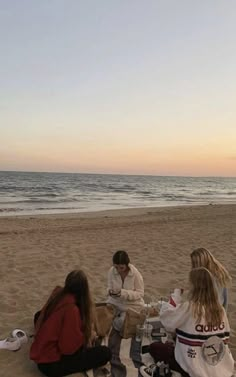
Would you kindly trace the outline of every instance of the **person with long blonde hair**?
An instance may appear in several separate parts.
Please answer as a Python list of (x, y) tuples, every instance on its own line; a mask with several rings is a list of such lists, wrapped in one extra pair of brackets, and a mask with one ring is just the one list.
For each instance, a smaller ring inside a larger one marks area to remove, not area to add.
[(41, 311), (35, 317), (35, 336), (30, 351), (30, 358), (35, 361), (40, 371), (45, 375), (49, 377), (61, 377), (78, 372), (82, 372), (105, 365), (111, 358), (111, 353), (107, 346), (92, 346), (93, 326), (93, 304), (91, 298), (88, 281), (85, 273), (81, 270), (73, 270), (67, 276), (65, 282), (64, 287), (56, 287)]
[(205, 248), (197, 248), (190, 254), (191, 260), (192, 268), (203, 267), (207, 268), (211, 272), (214, 277), (219, 297), (220, 302), (224, 307), (227, 311), (228, 301), (228, 292), (227, 288), (231, 285), (231, 277), (229, 273), (226, 269), (213, 255), (210, 251)]
[[(161, 361), (168, 363), (171, 369), (180, 372), (182, 376), (189, 377), (232, 377), (234, 369), (234, 361), (228, 345), (230, 330), (229, 324), (225, 310), (219, 301), (218, 295), (212, 273), (203, 267), (192, 269), (189, 275), (190, 289), (187, 301), (175, 307), (169, 303), (161, 308), (160, 316), (160, 320), (167, 332), (176, 333), (176, 341), (174, 345), (155, 342), (150, 345), (150, 352), (156, 362)], [(140, 374), (146, 377), (154, 375), (155, 365), (151, 367), (141, 367)]]

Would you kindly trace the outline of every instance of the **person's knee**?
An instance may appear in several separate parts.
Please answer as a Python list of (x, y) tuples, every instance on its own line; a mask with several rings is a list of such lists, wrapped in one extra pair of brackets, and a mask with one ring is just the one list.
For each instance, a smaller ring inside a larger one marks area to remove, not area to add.
[(160, 342), (155, 342), (151, 344), (150, 345), (150, 351), (149, 351), (151, 355), (155, 361), (160, 361), (164, 360), (166, 352), (166, 348), (164, 344)]
[(159, 352), (158, 353), (159, 349), (159, 344), (156, 342), (152, 343), (151, 343), (149, 347), (149, 352), (156, 362), (156, 360), (157, 356)]

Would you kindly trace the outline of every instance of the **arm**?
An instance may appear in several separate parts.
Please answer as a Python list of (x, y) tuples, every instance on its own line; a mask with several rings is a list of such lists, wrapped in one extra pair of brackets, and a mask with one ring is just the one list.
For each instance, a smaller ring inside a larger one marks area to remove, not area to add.
[(120, 297), (121, 285), (121, 280), (119, 277), (118, 281), (114, 273), (114, 269), (112, 266), (108, 273), (108, 284), (107, 293), (112, 296), (115, 297)]
[(225, 311), (224, 309), (224, 319), (223, 317), (224, 325), (225, 325), (224, 332), (227, 333), (229, 333), (229, 336), (228, 334), (225, 336), (227, 340), (228, 338), (229, 340), (230, 334), (230, 327), (226, 312)]
[(166, 330), (166, 331), (174, 333), (177, 327), (178, 329), (186, 320), (187, 319), (189, 303), (185, 301), (185, 303), (177, 305), (176, 307), (168, 303), (165, 303), (162, 307), (160, 311), (160, 320)]
[(36, 332), (37, 332), (40, 327), (44, 316), (45, 310), (48, 305), (52, 299), (56, 296), (59, 291), (62, 290), (62, 287), (58, 286), (56, 286), (53, 290), (49, 297), (47, 301), (41, 310), (36, 313), (34, 317), (34, 325)]
[(132, 289), (126, 290), (128, 289), (121, 289), (121, 297), (129, 301), (133, 301), (138, 300), (144, 297), (144, 284), (142, 276), (138, 271), (135, 272), (134, 283), (134, 288)]
[(222, 295), (223, 299), (223, 303), (222, 304), (225, 309), (225, 311), (227, 311), (228, 305), (228, 292), (227, 288), (223, 288)]
[(108, 295), (113, 289), (113, 281), (112, 274), (113, 276), (112, 271), (113, 271), (111, 267), (110, 270), (108, 272), (108, 278), (107, 291)]
[(63, 355), (69, 355), (75, 353), (84, 343), (84, 336), (82, 330), (82, 323), (79, 310), (76, 305), (69, 305), (65, 310), (61, 331), (59, 338), (59, 343), (58, 345), (60, 350)]

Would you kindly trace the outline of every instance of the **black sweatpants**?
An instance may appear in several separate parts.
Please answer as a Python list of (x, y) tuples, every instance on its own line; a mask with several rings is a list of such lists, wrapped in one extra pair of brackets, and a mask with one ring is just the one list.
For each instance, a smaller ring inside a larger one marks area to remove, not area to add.
[(78, 372), (84, 372), (90, 369), (96, 368), (104, 365), (111, 360), (111, 352), (108, 347), (104, 346), (97, 346), (89, 348), (83, 349), (78, 351), (72, 355), (63, 355), (60, 360), (56, 362), (48, 363), (38, 364), (38, 367), (41, 372), (48, 377), (61, 377)]

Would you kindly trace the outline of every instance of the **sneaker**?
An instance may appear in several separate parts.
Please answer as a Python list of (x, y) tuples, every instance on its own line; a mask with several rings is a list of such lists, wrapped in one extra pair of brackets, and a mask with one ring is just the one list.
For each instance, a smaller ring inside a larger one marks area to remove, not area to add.
[(13, 351), (18, 351), (20, 349), (21, 345), (21, 343), (19, 339), (15, 337), (9, 337), (4, 340), (0, 341), (0, 349), (7, 349)]
[(19, 329), (14, 329), (16, 330), (13, 330), (11, 335), (13, 336), (11, 337), (18, 338), (21, 344), (24, 344), (28, 342), (28, 338), (26, 334), (23, 330)]
[(140, 367), (140, 374), (144, 377), (156, 377), (158, 376), (157, 371), (157, 366), (156, 364), (152, 364), (149, 366), (144, 366)]

